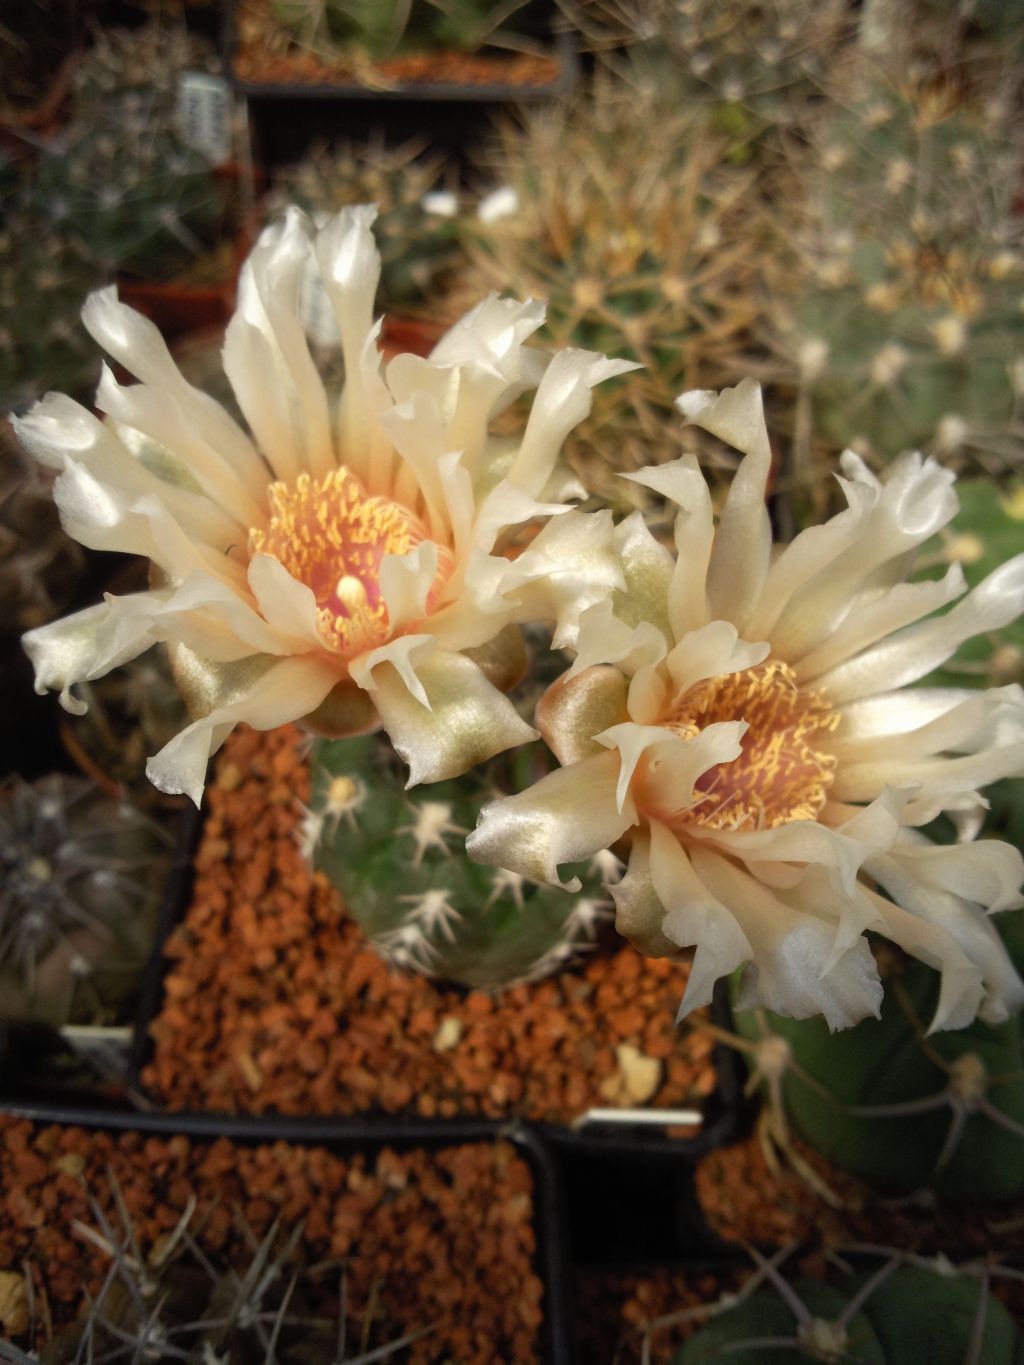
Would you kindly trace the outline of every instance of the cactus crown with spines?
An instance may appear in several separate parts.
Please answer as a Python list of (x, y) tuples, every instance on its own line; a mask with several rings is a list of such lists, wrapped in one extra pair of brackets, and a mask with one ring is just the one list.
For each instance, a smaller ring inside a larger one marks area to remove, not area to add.
[(584, 883), (577, 894), (528, 882), (515, 874), (470, 862), (462, 846), (484, 803), (495, 795), (494, 781), (507, 761), (521, 777), (543, 759), (543, 745), (528, 745), (509, 760), (492, 760), (465, 777), (409, 792), (403, 791), (400, 770), (388, 747), (371, 738), (316, 742), (312, 753), (313, 794), (302, 828), (302, 842), (313, 863), (341, 890), (348, 911), (364, 929), (372, 945), (395, 966), (490, 991), (524, 980), (538, 980), (571, 964), (579, 954), (594, 946), (601, 923), (610, 918), (599, 869), (572, 868)]

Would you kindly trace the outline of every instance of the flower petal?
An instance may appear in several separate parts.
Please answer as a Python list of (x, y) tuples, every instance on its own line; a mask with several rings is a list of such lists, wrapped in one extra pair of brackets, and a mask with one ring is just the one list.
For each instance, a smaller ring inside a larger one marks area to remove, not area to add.
[(678, 640), (686, 633), (704, 626), (708, 620), (707, 578), (715, 532), (713, 511), (709, 489), (695, 456), (689, 454), (664, 465), (646, 468), (623, 476), (650, 487), (676, 503), (680, 509), (675, 522), (676, 558), (667, 599), (669, 619), (674, 638)]
[(282, 637), (291, 639), (294, 652), (304, 653), (311, 649), (322, 650), (323, 644), (317, 626), (317, 608), (315, 595), (307, 585), (296, 580), (276, 558), (267, 554), (256, 554), (250, 560), (248, 568), (248, 583), (261, 613), (266, 620)]
[(309, 351), (299, 309), (300, 291), (312, 252), (308, 221), (300, 209), (289, 208), (283, 221), (266, 226), (240, 272), (237, 309), (226, 330), (223, 357), (224, 369), (244, 414), (277, 478), (292, 484), (303, 471), (318, 479), (335, 467), (336, 462), (325, 390)]
[(191, 428), (195, 440), (230, 466), (242, 488), (262, 487), (266, 480), (267, 466), (247, 435), (216, 400), (188, 383), (177, 368), (159, 331), (151, 321), (120, 302), (113, 286), (89, 295), (82, 312), (82, 323), (98, 343), (130, 373), (174, 404), (184, 424)]
[(147, 776), (159, 790), (171, 794), (186, 793), (198, 806), (201, 801), (206, 769), (210, 756), (216, 752), (237, 723), (244, 722), (257, 729), (266, 730), (301, 718), (317, 708), (337, 681), (337, 669), (310, 656), (273, 661), (268, 668), (253, 662), (254, 676), (240, 684), (238, 698), (219, 706), (175, 736), (147, 765)]
[(763, 410), (760, 386), (748, 378), (734, 388), (723, 389), (719, 394), (707, 391), (690, 391), (675, 400), (687, 421), (700, 426), (745, 455), (734, 476), (721, 515), (710, 558), (707, 581), (710, 614), (733, 622), (741, 631), (762, 591), (769, 565), (771, 530), (765, 499), (772, 457)]
[[(891, 693), (846, 707), (841, 710), (841, 728), (829, 741), (829, 750), (845, 765), (885, 762), (893, 752), (894, 736), (898, 736), (900, 760), (927, 758), (943, 753), (975, 753), (993, 746), (1001, 747), (1024, 739), (1024, 692), (1017, 684), (983, 691), (932, 690), (920, 709), (893, 707)], [(926, 715), (924, 723), (912, 723)], [(916, 691), (907, 695), (912, 702)], [(877, 732), (872, 722), (879, 724)]]
[(739, 1009), (761, 1006), (798, 1019), (823, 1014), (831, 1029), (849, 1027), (865, 1017), (878, 1015), (883, 991), (867, 941), (861, 938), (825, 972), (832, 958), (834, 927), (819, 915), (798, 910), (722, 856), (702, 847), (690, 851), (695, 873), (719, 902), (728, 906), (750, 943), (754, 954), (742, 981)]
[(438, 650), (414, 665), (425, 703), (413, 695), (398, 669), (388, 664), (374, 668), (370, 693), (396, 751), (411, 769), (407, 786), (455, 777), (503, 750), (538, 737), (536, 731), (524, 722), (506, 696), (493, 686), (474, 662), (459, 654)]
[(871, 601), (880, 591), (905, 578), (908, 554), (947, 523), (957, 510), (957, 500), (953, 490), (954, 474), (912, 452), (892, 462), (881, 485), (851, 451), (843, 454), (844, 469), (862, 483), (874, 485), (881, 491), (857, 538), (822, 571), (792, 594), (772, 628), (770, 639), (774, 651), (784, 660), (797, 660), (825, 639), (865, 593)]
[(581, 884), (577, 877), (563, 884), (558, 873), (559, 866), (588, 858), (615, 843), (635, 821), (636, 814), (629, 800), (620, 813), (614, 798), (619, 766), (617, 755), (601, 754), (549, 773), (527, 790), (484, 807), (476, 829), (467, 839), (466, 851), (474, 861), (505, 867), (527, 878), (576, 892)]
[(877, 645), (820, 676), (815, 682), (826, 689), (830, 700), (835, 704), (857, 699), (879, 691), (901, 687), (922, 677), (949, 659), (962, 642), (984, 632), (997, 630), (1011, 623), (1024, 611), (1024, 555), (1020, 555), (1002, 565), (942, 616), (930, 618), (896, 633)]
[(715, 982), (755, 956), (751, 943), (729, 910), (713, 895), (694, 869), (691, 861), (673, 833), (658, 822), (651, 822), (650, 866), (652, 882), (665, 911), (661, 926), (664, 935), (681, 948), (696, 948), (690, 975), (677, 1018), (681, 1019), (692, 1010), (710, 1004)]
[[(991, 920), (978, 912), (977, 903), (930, 884), (928, 864), (905, 849), (896, 849), (892, 853), (869, 861), (864, 868), (900, 907), (923, 920), (948, 932), (962, 951), (982, 973), (985, 995), (978, 1014), (986, 1022), (996, 1024), (1004, 1021), (1024, 1003), (1024, 987)], [(971, 850), (985, 845), (955, 845), (946, 850), (943, 868), (949, 875), (957, 857), (964, 857), (963, 850)], [(976, 854), (968, 852), (962, 874), (954, 874), (961, 885), (977, 867)], [(1000, 880), (997, 872), (989, 876), (989, 889)]]
[(596, 384), (641, 367), (634, 362), (610, 359), (596, 352), (568, 349), (559, 352), (552, 358), (537, 389), (523, 438), (508, 475), (509, 481), (535, 497), (540, 496), (551, 475), (565, 439), (569, 432), (589, 414), (592, 404), (591, 390)]
[(538, 703), (535, 719), (543, 737), (562, 765), (567, 766), (584, 758), (605, 751), (594, 737), (595, 733), (627, 720), (625, 679), (618, 669), (608, 666), (594, 666), (576, 674), (565, 673), (549, 687)]
[(879, 596), (856, 604), (829, 635), (799, 659), (790, 658), (798, 683), (810, 682), (903, 627), (919, 620), (960, 597), (967, 588), (960, 565), (953, 564), (941, 580), (898, 584)]
[(610, 514), (567, 511), (547, 521), (526, 550), (510, 563), (500, 582), (501, 595), (515, 604), (514, 619), (521, 621), (554, 621), (552, 649), (571, 648), (577, 641), (582, 617), (594, 603), (604, 602), (612, 590), (622, 584), (621, 568), (615, 555)]
[(716, 620), (683, 636), (666, 658), (666, 667), (671, 677), (674, 691), (673, 699), (678, 701), (697, 683), (749, 669), (763, 662), (769, 653), (769, 645), (764, 642), (750, 642), (740, 639), (735, 626), (725, 620)]

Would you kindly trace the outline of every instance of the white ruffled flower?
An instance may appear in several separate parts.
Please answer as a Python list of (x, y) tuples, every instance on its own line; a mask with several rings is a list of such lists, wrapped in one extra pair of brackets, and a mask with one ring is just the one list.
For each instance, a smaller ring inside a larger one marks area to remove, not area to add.
[(678, 504), (675, 557), (655, 541), (635, 514), (616, 529), (628, 587), (587, 610), (581, 618), (574, 665), (541, 699), (537, 722), (563, 766), (526, 791), (486, 807), (468, 846), (473, 857), (558, 885), (558, 865), (584, 859), (625, 837), (631, 846), (628, 872), (612, 887), (619, 929), (644, 952), (658, 956), (696, 948), (681, 1014), (709, 1002), (715, 980), (747, 963), (741, 1006), (760, 1005), (799, 1018), (821, 1013), (836, 1028), (878, 1013), (883, 988), (864, 932), (882, 934), (942, 973), (934, 1028), (961, 1028), (976, 1016), (999, 1023), (1024, 1002), (1024, 989), (986, 912), (1017, 907), (1024, 863), (1017, 849), (990, 839), (936, 847), (917, 828), (949, 811), (966, 839), (978, 831), (985, 784), (1024, 771), (1024, 693), (1015, 685), (984, 691), (907, 687), (945, 662), (966, 638), (1006, 625), (1024, 610), (1024, 555), (1008, 562), (944, 614), (933, 614), (965, 592), (959, 565), (938, 581), (906, 582), (915, 549), (951, 519), (957, 508), (952, 475), (914, 453), (896, 460), (882, 483), (849, 451), (842, 459), (847, 510), (774, 550), (764, 500), (770, 453), (758, 386), (749, 381), (719, 395), (695, 391), (678, 400), (684, 416), (745, 453), (716, 528), (707, 486), (692, 456), (630, 476)]
[[(223, 363), (249, 430), (181, 377), (155, 327), (104, 290), (88, 299), (82, 318), (95, 339), (142, 383), (124, 387), (105, 369), (96, 399), (106, 423), (63, 395), (50, 394), (16, 425), (25, 447), (60, 472), (54, 492), (65, 528), (85, 546), (146, 556), (153, 562), (152, 590), (107, 601), (26, 635), (39, 691), (58, 687), (67, 710), (82, 711), (71, 686), (100, 676), (159, 642), (168, 642), (176, 676), (197, 719), (149, 762), (149, 777), (163, 790), (200, 798), (208, 758), (238, 721), (263, 729), (298, 719), (325, 735), (355, 734), (382, 723), (411, 769), (410, 782), (441, 780), (534, 735), (504, 695), (525, 662), (517, 621), (554, 620), (556, 643), (571, 643), (580, 611), (618, 581), (609, 517), (568, 511), (562, 499), (581, 491), (555, 469), (563, 439), (591, 408), (591, 386), (632, 366), (586, 351), (564, 351), (550, 358), (523, 343), (543, 322), (543, 306), (490, 296), (443, 337), (429, 359), (400, 354), (382, 370), (372, 309), (381, 263), (371, 232), (375, 209), (356, 206), (315, 231), (298, 209), (263, 233), (241, 274), (238, 309), (227, 330)], [(313, 362), (299, 315), (300, 290), (314, 261), (338, 324), (347, 378), (338, 404), (331, 402)], [(491, 436), (490, 419), (531, 388), (537, 392), (519, 440)], [(500, 553), (507, 530), (539, 517), (550, 518), (526, 551), (513, 561)]]

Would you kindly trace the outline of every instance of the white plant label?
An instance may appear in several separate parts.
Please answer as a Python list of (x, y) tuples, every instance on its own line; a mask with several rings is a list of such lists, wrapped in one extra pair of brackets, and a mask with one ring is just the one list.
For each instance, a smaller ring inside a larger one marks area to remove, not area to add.
[(220, 166), (231, 160), (233, 147), (232, 128), (232, 95), (227, 81), (219, 76), (197, 72), (186, 72), (180, 79), (177, 96), (176, 121), (178, 132), (184, 142), (215, 166)]

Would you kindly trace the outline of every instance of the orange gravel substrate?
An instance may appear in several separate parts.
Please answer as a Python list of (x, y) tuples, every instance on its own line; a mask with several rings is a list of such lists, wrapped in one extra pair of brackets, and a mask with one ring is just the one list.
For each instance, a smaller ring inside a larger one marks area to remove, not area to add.
[(350, 1339), (358, 1342), (358, 1330), (372, 1302), (380, 1306), (382, 1342), (436, 1321), (438, 1328), (401, 1353), (408, 1365), (436, 1365), (456, 1358), (462, 1365), (538, 1361), (543, 1288), (531, 1265), (535, 1246), (532, 1173), (510, 1143), (470, 1144), (428, 1152), (420, 1150), (340, 1157), (321, 1147), (286, 1144), (249, 1145), (129, 1133), (113, 1135), (74, 1128), (44, 1127), (0, 1115), (0, 1337), (27, 1340), (21, 1275), (30, 1267), (38, 1313), (49, 1313), (55, 1331), (76, 1318), (87, 1292), (96, 1295), (110, 1261), (72, 1228), (75, 1220), (95, 1227), (86, 1194), (98, 1201), (117, 1232), (122, 1230), (108, 1173), (114, 1172), (141, 1249), (147, 1257), (177, 1222), (193, 1193), (198, 1201), (191, 1224), (201, 1247), (220, 1264), (247, 1269), (243, 1217), (259, 1239), (279, 1220), (284, 1233), (304, 1221), (300, 1250), (305, 1263), (345, 1257)]
[(808, 1147), (797, 1141), (795, 1150), (828, 1187), (840, 1205), (835, 1208), (792, 1169), (770, 1170), (757, 1133), (739, 1143), (713, 1152), (698, 1163), (696, 1177), (697, 1195), (710, 1226), (722, 1239), (749, 1244), (812, 1243), (825, 1246), (848, 1246), (854, 1242), (917, 1250), (924, 1254), (990, 1251), (1024, 1251), (1024, 1203), (987, 1206), (945, 1206), (926, 1198), (885, 1199), (852, 1175), (834, 1169)]
[(679, 1034), (673, 1025), (689, 967), (641, 957), (626, 943), (587, 959), (581, 968), (493, 997), (394, 971), (371, 949), (324, 877), (308, 871), (295, 836), (310, 783), (297, 730), (286, 727), (269, 735), (239, 727), (226, 742), (212, 775), (192, 903), (166, 946), (170, 962), (162, 1010), (150, 1028), (156, 1051), (142, 1078), (153, 1098), (172, 1108), (223, 1111), (346, 1114), (377, 1110), (428, 1117), (470, 1115), (568, 1121), (590, 1107), (637, 1103), (637, 1067), (652, 1090), (643, 1098), (658, 1108), (698, 1103), (716, 1085), (709, 1037), (696, 1031)]

